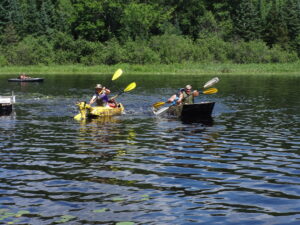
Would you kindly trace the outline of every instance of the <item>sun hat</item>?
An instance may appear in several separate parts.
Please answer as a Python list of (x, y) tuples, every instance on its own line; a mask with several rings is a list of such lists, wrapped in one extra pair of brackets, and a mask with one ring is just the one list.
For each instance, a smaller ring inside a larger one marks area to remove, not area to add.
[(95, 87), (95, 89), (102, 89), (102, 85), (101, 84), (97, 84)]
[(188, 89), (192, 89), (192, 86), (190, 85), (186, 85), (186, 87), (184, 88)]

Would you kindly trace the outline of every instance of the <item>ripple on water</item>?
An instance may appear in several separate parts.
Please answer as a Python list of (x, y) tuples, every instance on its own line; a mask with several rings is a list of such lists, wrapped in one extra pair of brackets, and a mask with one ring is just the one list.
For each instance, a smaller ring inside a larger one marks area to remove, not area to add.
[[(56, 84), (55, 93), (43, 86), (29, 86), (28, 94), (22, 95), (22, 91), (16, 89), (21, 101), (15, 106), (15, 115), (0, 118), (0, 190), (1, 196), (0, 219), (6, 223), (14, 221), (19, 210), (28, 210), (13, 222), (25, 224), (58, 223), (65, 220), (71, 224), (93, 224), (97, 223), (114, 224), (118, 222), (132, 221), (137, 224), (246, 224), (296, 224), (300, 218), (300, 177), (299, 154), (300, 144), (298, 107), (293, 105), (285, 105), (284, 96), (273, 97), (264, 91), (264, 95), (241, 92), (237, 93), (230, 89), (232, 82), (219, 95), (202, 97), (217, 102), (214, 114), (213, 124), (185, 124), (177, 120), (153, 117), (150, 112), (149, 101), (154, 102), (161, 99), (161, 94), (174, 89), (170, 88), (159, 89), (153, 94), (147, 89), (120, 96), (119, 101), (126, 103), (127, 113), (121, 117), (83, 122), (73, 121), (72, 117), (78, 112), (74, 104), (81, 95), (88, 100), (90, 90), (86, 87), (76, 88), (77, 93), (73, 95), (65, 91), (75, 91), (67, 81), (61, 84)], [(84, 78), (80, 83), (87, 80), (95, 82), (94, 78)]]

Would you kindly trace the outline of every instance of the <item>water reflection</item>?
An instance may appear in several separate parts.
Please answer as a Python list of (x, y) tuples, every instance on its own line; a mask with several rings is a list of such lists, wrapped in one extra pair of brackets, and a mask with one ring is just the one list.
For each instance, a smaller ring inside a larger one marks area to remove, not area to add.
[(210, 115), (210, 117), (196, 118), (187, 118), (181, 119), (182, 122), (186, 124), (198, 123), (206, 126), (213, 126), (213, 119)]
[[(123, 103), (127, 112), (125, 115), (78, 122), (72, 119), (77, 112), (74, 104), (79, 99), (88, 99), (91, 87), (100, 78), (96, 76), (78, 76), (71, 80), (63, 76), (52, 76), (40, 85), (28, 85), (24, 90), (17, 85), (8, 84), (0, 78), (0, 86), (7, 92), (13, 91), (18, 97), (18, 102), (15, 106), (15, 115), (11, 117), (0, 117), (0, 188), (1, 194), (0, 221), (4, 223), (27, 224), (52, 224), (57, 223), (80, 224), (115, 224), (119, 222), (132, 222), (136, 224), (254, 224), (295, 224), (299, 221), (300, 207), (300, 188), (299, 166), (300, 158), (299, 105), (294, 103), (299, 101), (300, 92), (297, 87), (298, 79), (280, 78), (277, 83), (275, 78), (222, 77), (217, 95), (201, 96), (201, 101), (212, 101), (216, 102), (212, 120), (187, 122), (169, 118), (157, 118), (150, 113), (151, 104), (162, 99), (180, 86), (183, 81), (179, 76), (177, 79), (163, 78), (166, 82), (139, 76), (133, 78), (139, 85), (134, 92), (120, 96), (118, 101)], [(201, 85), (211, 77), (191, 77), (191, 83)], [(120, 79), (120, 87), (127, 85), (129, 81)], [(273, 88), (268, 88), (271, 82)]]

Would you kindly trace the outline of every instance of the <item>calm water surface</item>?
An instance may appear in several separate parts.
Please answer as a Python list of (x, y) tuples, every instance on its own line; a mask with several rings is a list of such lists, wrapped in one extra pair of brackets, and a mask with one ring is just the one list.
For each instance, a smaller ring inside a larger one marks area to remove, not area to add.
[[(178, 120), (154, 117), (151, 113), (150, 106), (155, 102), (164, 100), (178, 89), (188, 83), (196, 87), (200, 87), (214, 76), (177, 76), (123, 76), (111, 83), (111, 75), (103, 76), (44, 76), (44, 83), (8, 83), (7, 79), (13, 76), (0, 76), (0, 95), (9, 95), (12, 90), (17, 97), (14, 112), (11, 116), (0, 117), (0, 223), (28, 224), (175, 224), (300, 224), (300, 78), (291, 76), (220, 76), (220, 81), (216, 86), (220, 91), (214, 95), (202, 95), (197, 101), (216, 101), (212, 124), (191, 123), (185, 124)], [(122, 102), (126, 109), (126, 115), (87, 122), (74, 121), (72, 117), (77, 113), (75, 102), (79, 100), (89, 101), (96, 83), (100, 83), (109, 86), (114, 94), (123, 89), (132, 81), (137, 81), (137, 89), (119, 96), (118, 101)]]

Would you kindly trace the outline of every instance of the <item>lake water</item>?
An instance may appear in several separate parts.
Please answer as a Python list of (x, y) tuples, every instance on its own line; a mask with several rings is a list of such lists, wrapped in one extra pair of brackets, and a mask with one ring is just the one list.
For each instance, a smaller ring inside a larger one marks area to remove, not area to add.
[[(156, 118), (151, 111), (151, 105), (158, 101), (164, 101), (178, 89), (188, 83), (201, 88), (203, 84), (215, 76), (128, 76), (124, 73), (118, 80), (111, 82), (111, 75), (104, 76), (96, 75), (85, 76), (57, 75), (45, 76), (44, 83), (10, 83), (6, 81), (13, 76), (0, 75), (0, 95), (8, 95), (13, 91), (17, 100), (12, 116), (0, 116), (0, 224), (116, 224), (120, 225), (139, 224), (244, 224), (300, 224), (300, 76), (219, 76), (220, 81), (216, 86), (220, 92), (213, 95), (201, 95), (196, 101), (216, 101), (212, 124), (192, 123), (186, 124), (176, 119)], [(131, 92), (120, 95), (117, 100), (123, 103), (127, 113), (121, 116), (84, 122), (75, 121), (72, 117), (78, 113), (75, 103), (79, 101), (89, 101), (96, 83), (100, 83), (110, 87), (114, 95), (133, 81), (137, 82), (137, 88)]]

